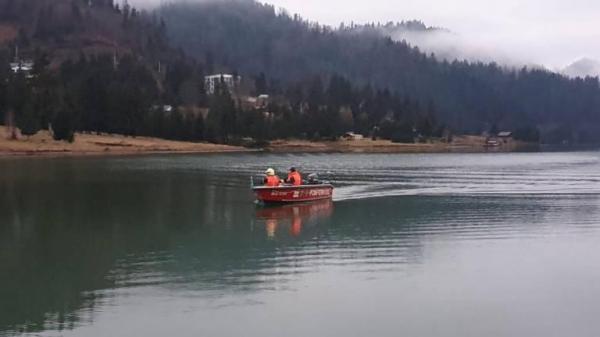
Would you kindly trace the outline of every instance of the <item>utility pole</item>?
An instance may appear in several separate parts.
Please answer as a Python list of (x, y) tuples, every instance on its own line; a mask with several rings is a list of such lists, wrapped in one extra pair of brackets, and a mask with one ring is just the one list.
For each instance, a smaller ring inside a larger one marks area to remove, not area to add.
[(113, 66), (114, 70), (117, 70), (118, 64), (117, 56), (117, 52), (115, 48), (113, 55)]

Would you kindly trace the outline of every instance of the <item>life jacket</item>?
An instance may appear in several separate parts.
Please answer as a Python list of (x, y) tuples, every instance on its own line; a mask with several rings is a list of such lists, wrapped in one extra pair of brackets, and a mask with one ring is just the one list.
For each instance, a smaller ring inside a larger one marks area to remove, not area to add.
[(290, 172), (288, 175), (287, 181), (295, 186), (299, 186), (302, 185), (302, 179), (300, 173), (296, 171), (297, 172)]
[(267, 176), (265, 180), (265, 185), (269, 187), (276, 187), (280, 185), (280, 178), (277, 176)]

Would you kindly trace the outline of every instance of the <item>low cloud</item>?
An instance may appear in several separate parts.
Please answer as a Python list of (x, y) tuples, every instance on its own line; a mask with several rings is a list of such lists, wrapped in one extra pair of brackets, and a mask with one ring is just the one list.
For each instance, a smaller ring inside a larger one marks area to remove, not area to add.
[(420, 48), (423, 52), (435, 54), (438, 59), (445, 59), (449, 61), (458, 60), (465, 60), (473, 62), (495, 62), (511, 66), (519, 66), (533, 63), (533, 60), (528, 59), (509, 54), (492, 44), (487, 44), (472, 40), (460, 34), (445, 30), (438, 30), (434, 31), (416, 32), (406, 31), (389, 34), (391, 38), (397, 41), (405, 41)]

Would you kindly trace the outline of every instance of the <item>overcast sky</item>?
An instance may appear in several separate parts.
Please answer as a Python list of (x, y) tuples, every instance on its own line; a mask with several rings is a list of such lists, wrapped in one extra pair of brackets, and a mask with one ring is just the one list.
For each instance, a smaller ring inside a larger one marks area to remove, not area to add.
[[(397, 21), (415, 19), (424, 21), (427, 25), (447, 28), (461, 36), (461, 41), (468, 44), (468, 48), (478, 48), (487, 53), (497, 52), (509, 56), (518, 62), (542, 64), (552, 69), (561, 68), (582, 57), (600, 58), (600, 0), (370, 0), (366, 1), (344, 0), (270, 0), (266, 2), (285, 8), (291, 13), (298, 13), (308, 19), (336, 26), (341, 22)], [(131, 3), (157, 3), (161, 0), (130, 0)]]

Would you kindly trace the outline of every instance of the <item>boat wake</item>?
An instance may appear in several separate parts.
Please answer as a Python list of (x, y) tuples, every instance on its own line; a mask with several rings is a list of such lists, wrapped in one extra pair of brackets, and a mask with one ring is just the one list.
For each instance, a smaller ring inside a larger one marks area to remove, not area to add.
[(422, 167), (392, 167), (350, 172), (338, 172), (334, 182), (336, 189), (334, 193), (334, 201), (382, 197), (423, 195), (428, 196), (460, 196), (495, 195), (499, 196), (518, 195), (600, 195), (600, 165), (598, 160), (580, 160), (567, 163), (531, 163), (508, 166), (480, 165), (461, 165), (445, 166), (429, 165)]

